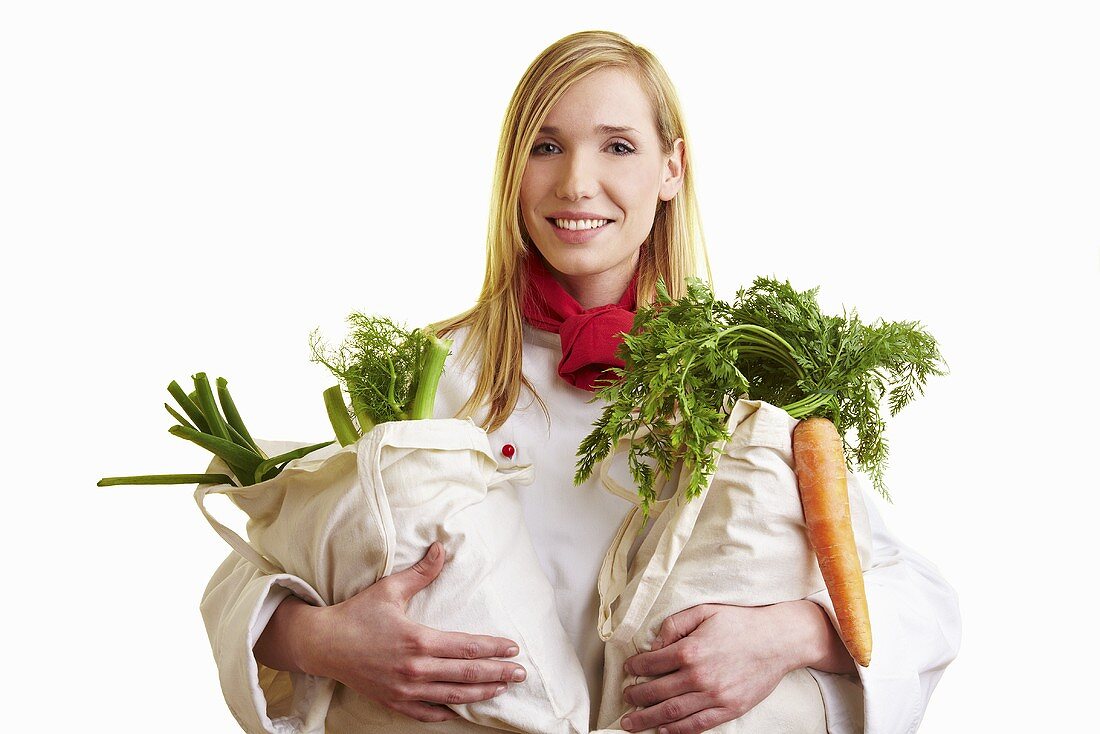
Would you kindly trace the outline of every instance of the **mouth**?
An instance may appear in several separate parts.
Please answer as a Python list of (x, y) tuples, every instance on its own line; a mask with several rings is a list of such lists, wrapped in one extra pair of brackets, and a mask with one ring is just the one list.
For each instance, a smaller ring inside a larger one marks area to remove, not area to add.
[[(559, 220), (552, 217), (545, 218), (557, 232), (591, 232), (598, 231), (613, 223), (616, 220), (610, 219), (586, 220)], [(569, 222), (568, 226), (562, 227), (558, 225), (559, 221)]]
[(553, 233), (559, 241), (568, 245), (581, 245), (599, 237), (603, 232), (608, 230), (615, 220), (608, 219), (590, 220), (580, 220), (576, 223), (570, 222), (570, 226), (564, 227), (558, 226), (558, 220), (548, 217), (546, 221), (550, 222)]

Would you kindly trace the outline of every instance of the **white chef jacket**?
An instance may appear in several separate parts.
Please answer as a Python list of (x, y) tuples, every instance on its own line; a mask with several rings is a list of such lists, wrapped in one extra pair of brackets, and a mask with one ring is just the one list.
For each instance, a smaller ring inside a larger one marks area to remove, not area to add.
[[(523, 373), (536, 388), (551, 414), (549, 425), (538, 403), (523, 388), (513, 414), (487, 437), (501, 467), (535, 465), (535, 482), (518, 490), (530, 535), (543, 570), (555, 591), (559, 616), (585, 671), (592, 704), (591, 724), (594, 729), (602, 692), (603, 646), (597, 631), (598, 594), (596, 582), (603, 558), (631, 503), (602, 489), (596, 472), (583, 485), (573, 486), (577, 448), (602, 412), (603, 401), (561, 379), (556, 370), (562, 355), (559, 335), (524, 325)], [(919, 725), (932, 692), (948, 663), (956, 657), (960, 642), (960, 617), (957, 596), (932, 564), (899, 541), (887, 529), (871, 501), (866, 501), (872, 530), (873, 560), (864, 575), (875, 648), (872, 664), (851, 676), (809, 670), (822, 690), (829, 734), (911, 734)], [(200, 605), (227, 704), (246, 732), (299, 731), (293, 719), (271, 721), (252, 649), (278, 604), (291, 592), (317, 606), (325, 603), (304, 580), (289, 574), (266, 574), (232, 552), (211, 578)], [(437, 391), (435, 418), (452, 418), (473, 390), (476, 359), (468, 365), (457, 358), (467, 330), (463, 329), (449, 335), (455, 342)], [(837, 622), (826, 590), (811, 596)], [(511, 458), (501, 452), (507, 443), (515, 449)], [(485, 413), (473, 416), (480, 425)]]

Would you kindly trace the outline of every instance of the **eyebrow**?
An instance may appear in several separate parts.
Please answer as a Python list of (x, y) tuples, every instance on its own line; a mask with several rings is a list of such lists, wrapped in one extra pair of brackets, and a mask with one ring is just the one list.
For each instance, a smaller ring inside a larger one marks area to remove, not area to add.
[[(594, 127), (593, 131), (598, 134), (607, 134), (633, 132), (640, 134), (637, 129), (627, 126), (601, 124)], [(539, 133), (556, 134), (561, 134), (561, 129), (554, 126), (544, 126), (540, 128)]]

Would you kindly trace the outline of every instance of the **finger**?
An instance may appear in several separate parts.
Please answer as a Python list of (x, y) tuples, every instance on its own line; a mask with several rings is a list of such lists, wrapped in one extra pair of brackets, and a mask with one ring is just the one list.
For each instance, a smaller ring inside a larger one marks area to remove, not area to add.
[(485, 659), (463, 661), (437, 657), (426, 659), (418, 664), (418, 680), (434, 682), (486, 683), (495, 682), (521, 682), (526, 679), (527, 673), (523, 666), (519, 664)]
[(671, 674), (662, 676), (651, 681), (626, 687), (623, 692), (623, 699), (625, 703), (640, 707), (647, 707), (675, 697), (698, 691), (697, 687), (692, 683), (690, 678), (685, 672), (681, 671)]
[(408, 568), (392, 574), (381, 581), (402, 601), (406, 603), (418, 592), (430, 584), (437, 577), (443, 566), (446, 554), (442, 544), (437, 541), (431, 545), (420, 561)]
[(658, 633), (651, 646), (652, 651), (669, 645), (687, 636), (697, 628), (709, 615), (704, 605), (697, 605), (669, 616), (664, 620)]
[(418, 701), (452, 705), (465, 704), (487, 700), (506, 692), (507, 688), (506, 684), (495, 682), (484, 684), (474, 684), (436, 683), (415, 684), (409, 688), (410, 697)]
[(684, 719), (666, 725), (668, 734), (698, 734), (738, 718), (732, 709), (719, 707), (701, 710)]
[(426, 628), (424, 654), (438, 658), (446, 658), (471, 659), (515, 656), (519, 651), (518, 645), (513, 641), (505, 638), (459, 632), (442, 631)]
[(384, 704), (390, 709), (415, 720), (423, 722), (439, 722), (459, 718), (458, 714), (445, 706), (437, 705), (416, 701), (394, 701)]
[(694, 692), (665, 700), (658, 704), (630, 713), (621, 720), (622, 728), (628, 731), (639, 731), (677, 722), (689, 717), (698, 712), (708, 709), (712, 702), (709, 696), (698, 692)]
[(628, 658), (624, 663), (624, 671), (632, 675), (652, 677), (662, 675), (678, 670), (689, 661), (694, 642), (687, 640), (681, 640), (653, 652), (641, 653)]

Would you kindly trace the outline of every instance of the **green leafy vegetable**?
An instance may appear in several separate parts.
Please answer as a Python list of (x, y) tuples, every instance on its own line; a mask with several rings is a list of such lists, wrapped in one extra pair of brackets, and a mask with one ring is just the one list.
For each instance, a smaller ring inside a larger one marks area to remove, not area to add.
[[(685, 495), (696, 497), (715, 468), (721, 448), (730, 437), (724, 428), (734, 402), (741, 397), (764, 400), (785, 409), (794, 418), (821, 416), (831, 419), (844, 439), (846, 460), (869, 473), (875, 488), (889, 500), (883, 476), (888, 451), (879, 401), (887, 395), (892, 416), (921, 392), (928, 376), (947, 374), (935, 341), (917, 322), (861, 322), (855, 311), (839, 316), (823, 315), (816, 300), (817, 288), (799, 293), (788, 283), (760, 276), (749, 289), (741, 289), (732, 304), (719, 301), (701, 279), (688, 277), (686, 294), (674, 302), (662, 280), (657, 283), (658, 298), (651, 306), (638, 309), (630, 334), (625, 334), (618, 352), (626, 367), (611, 370), (617, 379), (605, 382), (592, 397), (609, 403), (579, 447), (575, 484), (583, 483), (623, 436), (632, 438), (628, 462), (647, 516), (655, 497), (653, 469), (642, 458), (649, 457), (666, 477), (680, 458), (691, 472)], [(846, 434), (852, 428), (856, 442), (850, 443)]]
[[(323, 364), (336, 375), (350, 398), (359, 437), (378, 424), (391, 421), (433, 418), (438, 383), (453, 342), (449, 339), (441, 339), (428, 329), (406, 329), (388, 318), (355, 312), (348, 317), (351, 330), (339, 348), (334, 350), (327, 347), (315, 329), (310, 336), (312, 361)], [(326, 409), (340, 442), (353, 440), (346, 421), (339, 416), (340, 397), (329, 388), (325, 395)]]

